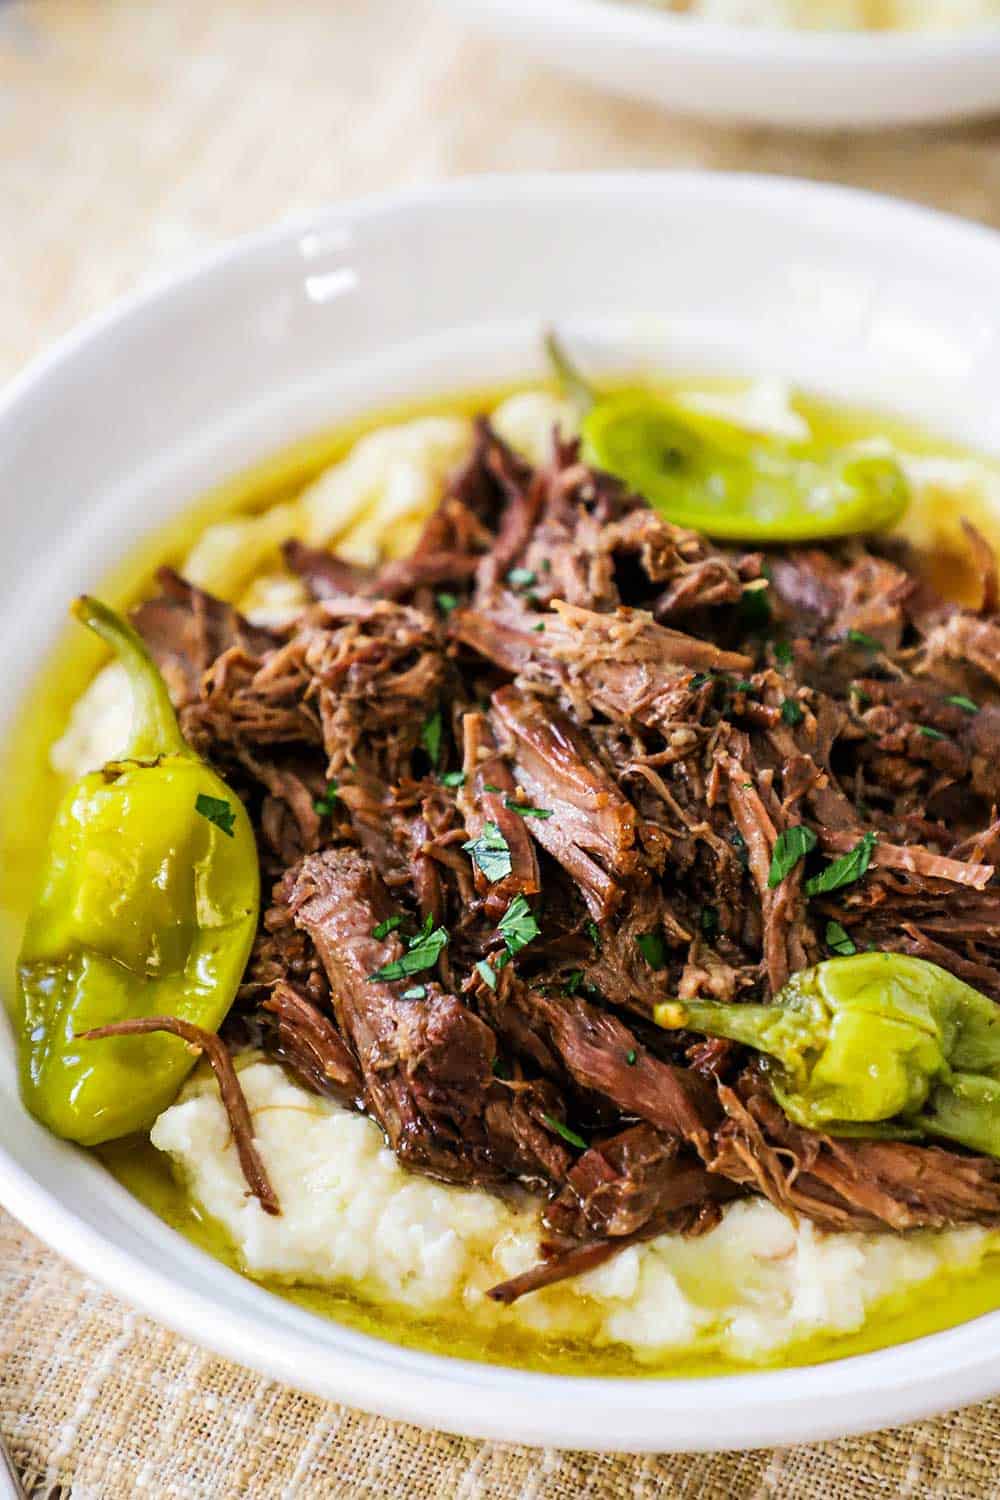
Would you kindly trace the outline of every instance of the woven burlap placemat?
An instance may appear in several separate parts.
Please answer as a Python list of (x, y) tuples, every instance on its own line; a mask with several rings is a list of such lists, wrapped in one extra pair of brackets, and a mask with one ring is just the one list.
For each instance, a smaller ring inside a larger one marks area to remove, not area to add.
[(207, 1353), (140, 1316), (45, 1249), (7, 1215), (0, 1213), (0, 1424), (31, 1494), (41, 1496), (62, 1483), (76, 1500), (132, 1500), (144, 1494), (159, 1500), (297, 1500), (326, 1494), (344, 1500), (391, 1496), (422, 1500), (651, 1500), (656, 1497), (712, 1500), (814, 1497), (818, 1500), (975, 1500), (997, 1494), (1000, 1478), (1000, 1401), (868, 1438), (781, 1450), (717, 1455), (585, 1455), (458, 1439), (383, 1420), (299, 1394)]
[[(469, 34), (433, 0), (0, 0), (0, 380), (83, 316), (224, 238), (358, 193), (478, 171), (693, 166), (793, 173), (882, 189), (1000, 224), (1000, 130), (985, 124), (958, 131), (811, 137), (693, 125), (576, 85)], [(779, 1452), (718, 1456), (592, 1457), (452, 1439), (318, 1402), (216, 1359), (133, 1313), (0, 1215), (0, 1424), (35, 1494), (60, 1484), (78, 1500), (332, 1496), (533, 1500), (785, 1497), (979, 1500), (1000, 1493), (1000, 1405), (992, 1404), (880, 1436)]]

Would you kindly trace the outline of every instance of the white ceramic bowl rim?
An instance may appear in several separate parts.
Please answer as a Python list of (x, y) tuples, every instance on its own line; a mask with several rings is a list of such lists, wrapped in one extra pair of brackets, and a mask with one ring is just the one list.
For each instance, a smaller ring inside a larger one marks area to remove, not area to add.
[[(341, 1328), (317, 1357), (314, 1319), (284, 1304), (280, 1324), (267, 1314), (277, 1300), (184, 1243), (121, 1192), (121, 1214), (96, 1225), (72, 1202), (71, 1177), (61, 1195), (43, 1185), (5, 1143), (0, 1146), (0, 1201), (30, 1229), (75, 1264), (156, 1319), (221, 1354), (333, 1399), (454, 1432), (567, 1447), (647, 1450), (768, 1446), (888, 1425), (983, 1397), (1000, 1387), (1000, 1312), (910, 1344), (825, 1365), (703, 1379), (625, 1380), (544, 1375), (417, 1353)], [(458, 209), (510, 213), (541, 207), (562, 219), (584, 203), (608, 210), (677, 204), (686, 214), (732, 212), (804, 220), (839, 238), (921, 246), (935, 264), (974, 267), (1000, 281), (1000, 238), (978, 226), (866, 194), (789, 180), (691, 172), (483, 178), (361, 201), (229, 245), (92, 320), (28, 368), (0, 400), (0, 457), (51, 392), (82, 391), (91, 364), (118, 343), (141, 337), (143, 318), (156, 318), (188, 297), (206, 311), (222, 284), (278, 246), (324, 235), (337, 226), (404, 227), (408, 217)], [(167, 1235), (177, 1279), (142, 1258), (142, 1241), (161, 1246)], [(44, 1137), (44, 1146), (65, 1153), (68, 1173), (94, 1174), (71, 1150)], [(9, 621), (17, 603), (3, 605)]]
[[(937, 61), (943, 64), (981, 57), (984, 49), (1000, 51), (1000, 24), (977, 24), (949, 30), (921, 31), (886, 30), (872, 31), (731, 24), (665, 11), (642, 0), (545, 0), (549, 26), (563, 23), (606, 43), (656, 47), (671, 39), (693, 56), (731, 62), (735, 69), (761, 61), (783, 65), (836, 62), (880, 72), (888, 61)], [(490, 0), (491, 6), (502, 8), (514, 24), (537, 21), (536, 0)]]

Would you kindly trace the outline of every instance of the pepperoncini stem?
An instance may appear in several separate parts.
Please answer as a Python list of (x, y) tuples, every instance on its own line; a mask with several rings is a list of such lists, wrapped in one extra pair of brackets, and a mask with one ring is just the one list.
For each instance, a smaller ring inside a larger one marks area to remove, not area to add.
[(545, 351), (557, 381), (563, 393), (573, 404), (582, 418), (598, 401), (598, 391), (586, 378), (572, 360), (554, 330), (546, 331), (544, 341)]
[(151, 760), (169, 754), (191, 756), (191, 752), (183, 738), (163, 679), (140, 637), (125, 620), (103, 603), (89, 596), (82, 596), (73, 603), (72, 612), (76, 619), (100, 636), (113, 650), (127, 673), (133, 701), (132, 727), (129, 741), (122, 751), (122, 759)]
[(825, 1028), (820, 1017), (809, 1016), (772, 1004), (667, 1001), (654, 1008), (655, 1023), (667, 1029), (686, 1029), (739, 1042), (773, 1057), (792, 1073), (800, 1067), (805, 1049), (823, 1045)]

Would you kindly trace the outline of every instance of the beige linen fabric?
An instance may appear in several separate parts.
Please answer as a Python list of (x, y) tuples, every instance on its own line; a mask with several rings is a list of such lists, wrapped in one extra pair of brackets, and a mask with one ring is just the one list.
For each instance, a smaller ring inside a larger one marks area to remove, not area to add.
[[(986, 125), (942, 134), (876, 132), (859, 138), (726, 130), (677, 121), (566, 81), (466, 32), (431, 0), (0, 0), (0, 379), (79, 319), (221, 239), (348, 195), (474, 171), (647, 166), (701, 166), (790, 173), (879, 188), (1000, 224), (1000, 129)], [(588, 1457), (452, 1439), (323, 1404), (214, 1358), (131, 1313), (0, 1214), (0, 1424), (36, 1494), (60, 1484), (80, 1500), (311, 1496), (518, 1500), (652, 1500), (762, 1500), (766, 1497), (974, 1500), (999, 1493), (1000, 1402), (876, 1437), (771, 1453), (694, 1457)]]

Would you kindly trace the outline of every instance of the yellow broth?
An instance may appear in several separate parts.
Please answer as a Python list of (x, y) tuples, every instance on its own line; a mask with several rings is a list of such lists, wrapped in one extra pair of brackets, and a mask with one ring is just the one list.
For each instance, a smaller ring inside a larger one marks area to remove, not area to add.
[[(48, 763), (50, 747), (65, 729), (70, 709), (104, 660), (101, 649), (88, 632), (68, 628), (27, 695), (2, 754), (6, 793), (0, 823), (0, 954), (8, 1003), (13, 993), (13, 973), (20, 937), (41, 869), (50, 819), (65, 784)], [(768, 1362), (747, 1366), (702, 1346), (641, 1361), (624, 1345), (597, 1348), (579, 1341), (543, 1337), (502, 1322), (493, 1329), (472, 1329), (467, 1319), (418, 1319), (413, 1311), (367, 1300), (359, 1290), (290, 1285), (264, 1278), (261, 1285), (304, 1308), (380, 1338), (438, 1353), (552, 1372), (620, 1376), (705, 1376), (768, 1367)], [(225, 517), (259, 512), (295, 496), (324, 469), (345, 455), (357, 438), (382, 425), (429, 414), (464, 415), (494, 407), (510, 390), (477, 391), (382, 412), (304, 440), (240, 475), (190, 507), (104, 579), (98, 593), (110, 603), (123, 608), (151, 591), (156, 566), (179, 563), (206, 526)], [(858, 1332), (840, 1335), (825, 1334), (784, 1347), (769, 1367), (812, 1364), (867, 1352), (945, 1329), (1000, 1307), (1000, 1244), (978, 1268), (944, 1270), (915, 1287), (881, 1301)], [(166, 1159), (145, 1139), (132, 1139), (98, 1148), (96, 1154), (117, 1180), (173, 1229), (232, 1269), (241, 1270), (236, 1253), (223, 1231), (183, 1190)], [(798, 394), (793, 404), (820, 441), (836, 444), (877, 437), (888, 438), (900, 452), (962, 458), (961, 450), (896, 421)], [(960, 599), (969, 593), (970, 577), (954, 509), (919, 517), (912, 537), (923, 544), (933, 582)], [(736, 382), (679, 380), (657, 384), (668, 397), (682, 390), (737, 390)], [(973, 504), (962, 508), (994, 541), (1000, 536), (1000, 516)]]

